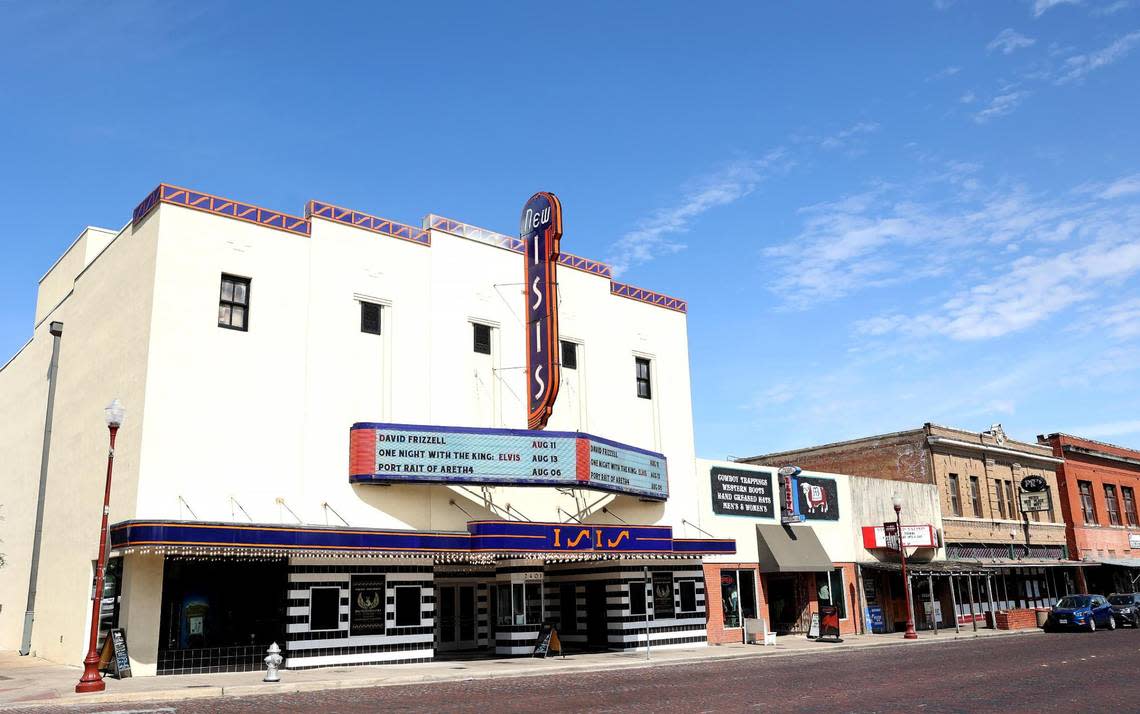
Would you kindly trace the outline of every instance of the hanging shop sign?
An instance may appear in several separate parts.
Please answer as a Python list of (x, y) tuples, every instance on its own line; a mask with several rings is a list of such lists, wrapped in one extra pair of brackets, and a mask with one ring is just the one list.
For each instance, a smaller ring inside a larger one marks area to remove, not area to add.
[(1027, 475), (1020, 482), (1020, 487), (1023, 492), (1040, 492), (1045, 491), (1048, 487), (1046, 479), (1039, 475)]
[(1019, 503), (1021, 512), (1025, 513), (1039, 511), (1048, 511), (1050, 507), (1050, 499), (1048, 490), (1040, 492), (1029, 492), (1023, 491), (1019, 493)]
[(718, 467), (711, 467), (710, 472), (712, 505), (714, 513), (724, 515), (748, 516), (762, 518), (774, 518), (773, 475), (768, 472)]
[(385, 631), (385, 580), (383, 576), (365, 575), (354, 575), (351, 580), (350, 595), (350, 635), (382, 635)]
[(781, 523), (785, 525), (802, 522), (804, 518), (799, 512), (797, 499), (795, 497), (796, 489), (796, 477), (801, 471), (798, 467), (790, 466), (781, 467), (778, 472), (781, 492), (783, 497), (781, 503)]
[(799, 512), (807, 520), (839, 520), (838, 490), (834, 479), (805, 476), (801, 474), (794, 478), (795, 486), (795, 495)]
[(521, 216), (520, 235), (523, 244), (527, 313), (526, 325), (528, 406), (528, 429), (540, 430), (545, 427), (553, 409), (560, 383), (557, 278), (556, 272), (559, 258), (562, 218), (560, 202), (552, 193), (540, 192), (533, 195), (525, 205)]
[[(898, 542), (897, 525), (893, 523), (885, 523), (881, 526), (863, 526), (861, 530), (864, 549), (898, 549)], [(931, 525), (902, 525), (902, 539), (905, 547), (937, 547), (938, 542), (936, 529)]]
[(667, 464), (664, 455), (580, 432), (535, 432), (523, 430), (362, 423), (353, 426), (350, 437), (350, 481), (354, 483), (456, 483), (517, 486), (542, 485), (589, 488), (663, 501), (668, 498)]

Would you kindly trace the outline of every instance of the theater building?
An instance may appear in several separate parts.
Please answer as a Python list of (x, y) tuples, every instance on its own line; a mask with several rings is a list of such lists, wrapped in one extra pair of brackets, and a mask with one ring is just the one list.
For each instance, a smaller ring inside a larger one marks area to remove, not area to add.
[(809, 633), (813, 615), (819, 613), (821, 605), (836, 607), (841, 634), (858, 632), (860, 618), (855, 565), (856, 548), (851, 512), (852, 504), (848, 477), (840, 474), (803, 471), (791, 477), (781, 477), (775, 468), (764, 468), (735, 462), (697, 459), (701, 530), (735, 540), (737, 553), (709, 556), (704, 564), (707, 593), (710, 643), (743, 642), (745, 619), (760, 619), (768, 630), (781, 635)]
[(1140, 522), (1137, 515), (1137, 493), (1140, 489), (1140, 451), (1062, 433), (1038, 436), (1038, 442), (1051, 448), (1054, 456), (1064, 460), (1058, 469), (1059, 503), (1066, 525), (1066, 536), (1070, 552), (1084, 564), (1098, 567), (1081, 567), (1081, 592), (1103, 593), (1136, 591), (1140, 575)]
[[(699, 488), (694, 469), (685, 301), (615, 281), (607, 265), (560, 251), (544, 208), (514, 237), (431, 214), (414, 226), (312, 200), (300, 216), (163, 184), (145, 198), (122, 230), (86, 229), (40, 281), (32, 339), (0, 371), (3, 520), (0, 530), (9, 564), (0, 580), (0, 648), (26, 648), (51, 660), (77, 665), (85, 654), (107, 446), (102, 407), (118, 397), (128, 412), (117, 439), (110, 513), (109, 623), (125, 630), (134, 675), (258, 669), (271, 641), (283, 646), (286, 668), (425, 661), (455, 653), (529, 655), (543, 623), (553, 623), (569, 648), (699, 647), (707, 641), (702, 558), (733, 553), (732, 537), (696, 531)], [(43, 449), (49, 390), (54, 392), (49, 449)], [(31, 617), (24, 616), (30, 588), (36, 595)], [(43, 537), (34, 548), (39, 505)], [(57, 344), (58, 368), (48, 370)]]

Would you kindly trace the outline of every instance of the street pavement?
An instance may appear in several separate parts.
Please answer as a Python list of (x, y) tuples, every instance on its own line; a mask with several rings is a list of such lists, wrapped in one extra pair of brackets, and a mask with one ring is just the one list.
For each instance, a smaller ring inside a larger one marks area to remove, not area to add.
[(251, 697), (228, 697), (148, 704), (138, 703), (34, 710), (68, 712), (87, 711), (177, 714), (275, 712), (319, 712), (325, 714), (386, 711), (475, 712), (713, 712), (750, 711), (847, 712), (1140, 712), (1140, 630), (1117, 630), (1092, 633), (1065, 633), (955, 641), (927, 647), (893, 646), (854, 650), (820, 650), (818, 654), (779, 658), (760, 657), (635, 669), (322, 691)]

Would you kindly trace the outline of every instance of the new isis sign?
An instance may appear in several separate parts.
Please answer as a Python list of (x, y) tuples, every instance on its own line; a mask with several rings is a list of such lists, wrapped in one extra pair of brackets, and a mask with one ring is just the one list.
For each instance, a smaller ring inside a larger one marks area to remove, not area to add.
[(557, 285), (557, 269), (562, 231), (562, 219), (560, 202), (552, 193), (540, 192), (532, 196), (525, 205), (521, 216), (520, 237), (523, 243), (525, 260), (525, 274), (528, 409), (528, 429), (544, 429), (552, 412), (559, 388), (560, 378)]

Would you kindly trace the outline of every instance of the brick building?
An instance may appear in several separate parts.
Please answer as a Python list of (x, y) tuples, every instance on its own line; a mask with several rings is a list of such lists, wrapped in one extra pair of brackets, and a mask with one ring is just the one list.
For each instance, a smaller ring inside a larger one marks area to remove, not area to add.
[(1088, 592), (1132, 591), (1136, 589), (1134, 579), (1140, 571), (1140, 521), (1137, 514), (1137, 493), (1140, 489), (1140, 451), (1060, 433), (1055, 433), (1038, 437), (1038, 442), (1051, 448), (1054, 456), (1064, 459), (1057, 472), (1059, 501), (1066, 525), (1067, 546), (1073, 557), (1087, 563), (1099, 563), (1107, 567), (1081, 569), (1087, 580), (1081, 590)]
[[(928, 483), (936, 485), (942, 516), (941, 539), (948, 562), (971, 573), (960, 589), (949, 577), (940, 591), (936, 583), (934, 599), (951, 605), (959, 621), (985, 620), (989, 611), (1050, 605), (1058, 596), (1077, 588), (1077, 572), (1067, 547), (1062, 511), (1057, 507), (1057, 470), (1063, 461), (1047, 446), (1008, 439), (999, 424), (979, 433), (926, 423), (921, 428), (742, 459), (744, 463), (773, 466), (786, 465), (910, 483)], [(1026, 498), (1021, 487), (1034, 481), (1044, 489)], [(979, 604), (976, 613), (968, 606), (966, 593), (972, 590)]]

